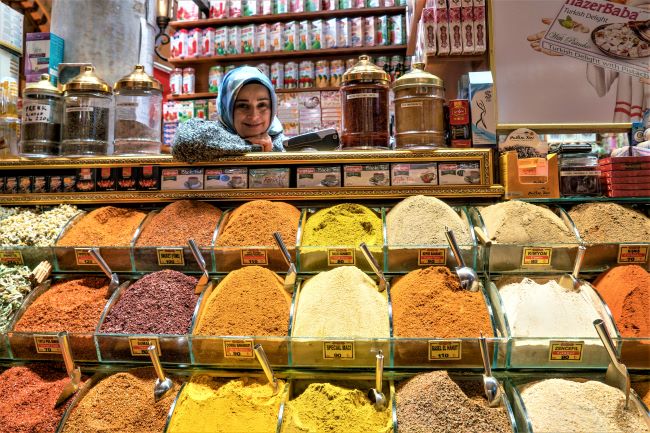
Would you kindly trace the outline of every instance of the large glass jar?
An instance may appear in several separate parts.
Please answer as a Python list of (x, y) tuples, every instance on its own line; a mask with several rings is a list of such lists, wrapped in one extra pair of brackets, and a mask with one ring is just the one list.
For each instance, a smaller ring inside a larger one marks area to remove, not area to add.
[(58, 156), (61, 137), (61, 128), (63, 104), (61, 91), (51, 84), (49, 74), (42, 74), (40, 81), (29, 85), (24, 90), (20, 152), (22, 156), (31, 157), (39, 157)]
[(389, 75), (382, 69), (373, 64), (366, 55), (361, 55), (358, 63), (343, 74), (341, 92), (342, 116), (341, 149), (389, 149), (389, 118), (388, 120)]
[(112, 92), (107, 83), (95, 75), (94, 66), (84, 66), (81, 73), (64, 86), (64, 105), (63, 128), (61, 151), (61, 156), (81, 156), (104, 155), (108, 152), (112, 103)]
[(146, 74), (142, 65), (136, 65), (134, 71), (129, 75), (122, 78), (114, 85), (115, 109), (114, 154), (159, 154), (161, 149), (162, 94), (162, 86), (158, 81)]
[(395, 140), (397, 148), (418, 148), (423, 149), (441, 147), (445, 145), (444, 132), (444, 88), (443, 81), (435, 75), (425, 72), (423, 63), (415, 63), (412, 70), (395, 81), (392, 86), (394, 92), (395, 116)]

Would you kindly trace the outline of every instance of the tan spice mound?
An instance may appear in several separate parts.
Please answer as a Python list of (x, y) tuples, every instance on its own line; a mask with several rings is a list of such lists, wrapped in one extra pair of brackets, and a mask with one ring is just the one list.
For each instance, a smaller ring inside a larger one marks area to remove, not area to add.
[(129, 246), (136, 230), (146, 215), (145, 213), (132, 209), (119, 208), (111, 206), (106, 206), (94, 210), (85, 215), (70, 228), (61, 239), (57, 242), (56, 246)]
[(581, 237), (587, 242), (593, 243), (644, 242), (650, 242), (650, 219), (640, 212), (634, 210), (615, 203), (585, 203), (573, 207), (568, 213), (577, 227)]

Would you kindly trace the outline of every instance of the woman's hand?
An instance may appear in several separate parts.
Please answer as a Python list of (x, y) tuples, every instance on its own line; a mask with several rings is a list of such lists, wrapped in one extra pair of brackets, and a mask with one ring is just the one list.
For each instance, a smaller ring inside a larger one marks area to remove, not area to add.
[(271, 137), (266, 133), (264, 133), (259, 135), (245, 138), (252, 144), (263, 146), (262, 147), (264, 152), (268, 152), (272, 151), (273, 145)]

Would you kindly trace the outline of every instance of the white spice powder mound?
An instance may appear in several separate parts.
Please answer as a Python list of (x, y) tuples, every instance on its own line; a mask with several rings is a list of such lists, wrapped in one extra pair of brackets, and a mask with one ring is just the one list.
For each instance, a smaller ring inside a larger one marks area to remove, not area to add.
[(597, 381), (578, 382), (564, 379), (548, 379), (533, 384), (524, 389), (521, 394), (524, 403), (535, 433), (582, 432), (597, 433), (601, 432), (614, 433), (640, 433), (650, 431), (638, 412), (631, 402), (628, 410), (624, 409), (625, 401), (625, 396), (621, 390)]
[(388, 338), (390, 334), (388, 316), (388, 306), (386, 297), (378, 291), (378, 287), (374, 281), (357, 267), (345, 266), (320, 273), (310, 279), (302, 286), (297, 306), (295, 326), (291, 335), (306, 337)]
[(577, 243), (575, 236), (564, 223), (561, 218), (548, 208), (516, 200), (502, 202), (486, 207), (480, 210), (490, 238), (498, 243), (512, 243), (516, 244), (529, 243)]
[(650, 218), (635, 210), (613, 203), (588, 203), (578, 205), (572, 208), (569, 213), (581, 236), (584, 240), (591, 243), (650, 242)]
[(447, 245), (445, 234), (445, 226), (453, 231), (457, 241), (460, 245), (468, 245), (472, 243), (468, 226), (452, 208), (442, 201), (434, 197), (418, 195), (409, 197), (400, 202), (387, 213), (386, 220), (388, 244), (393, 245)]

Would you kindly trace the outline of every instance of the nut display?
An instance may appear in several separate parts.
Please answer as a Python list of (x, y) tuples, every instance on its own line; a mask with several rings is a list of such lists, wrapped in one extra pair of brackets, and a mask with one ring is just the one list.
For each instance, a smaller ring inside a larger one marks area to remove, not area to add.
[[(23, 209), (3, 219), (0, 228), (0, 245), (45, 247), (54, 245), (57, 237), (68, 220), (79, 212), (76, 206), (64, 204), (47, 210), (42, 208), (28, 209)], [(2, 214), (0, 210), (0, 219)], [(8, 213), (12, 213), (11, 209)]]

